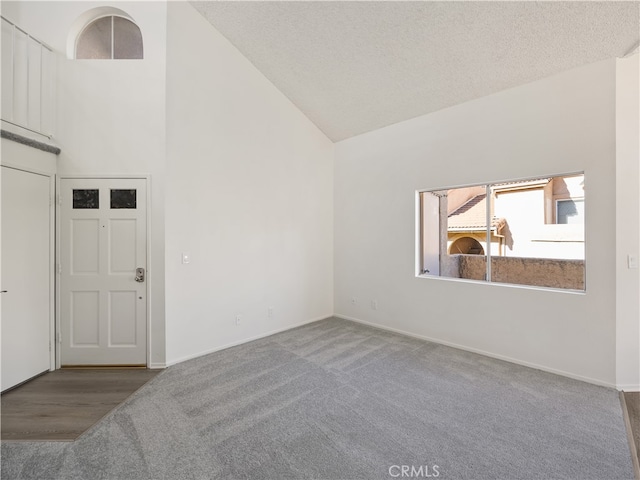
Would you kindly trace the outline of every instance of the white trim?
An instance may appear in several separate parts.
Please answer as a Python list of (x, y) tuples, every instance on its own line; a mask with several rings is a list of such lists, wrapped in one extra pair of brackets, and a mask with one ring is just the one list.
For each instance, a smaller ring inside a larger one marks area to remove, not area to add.
[(640, 392), (640, 383), (636, 384), (617, 384), (616, 388), (620, 391), (629, 392)]
[(168, 366), (164, 363), (150, 363), (147, 368), (150, 369), (166, 369), (167, 367)]
[(335, 317), (376, 328), (392, 332), (450, 347), (478, 354), (519, 365), (559, 375), (588, 383), (610, 388), (617, 388), (617, 386), (611, 383), (588, 377), (583, 376), (537, 364), (490, 352), (438, 339), (401, 330), (339, 314), (334, 314)]
[(502, 180), (484, 181), (459, 184), (451, 184), (446, 187), (431, 186), (431, 187), (422, 188), (415, 190), (419, 193), (428, 192), (428, 193), (447, 190), (481, 186), (490, 185), (495, 185), (509, 183), (517, 183), (529, 181), (533, 181), (537, 179), (557, 177), (567, 177), (581, 175), (585, 173), (583, 169), (582, 171), (575, 171), (551, 173), (543, 175), (533, 175), (522, 177), (517, 177), (506, 180)]
[(49, 183), (50, 205), (49, 211), (50, 219), (49, 225), (50, 245), (49, 251), (50, 261), (50, 272), (49, 276), (50, 282), (50, 295), (49, 310), (50, 320), (49, 324), (50, 334), (50, 350), (49, 355), (50, 371), (54, 371), (57, 367), (56, 359), (57, 345), (55, 341), (56, 337), (57, 306), (58, 306), (56, 293), (57, 289), (57, 222), (57, 179), (55, 173), (49, 176)]
[(495, 282), (488, 282), (485, 280), (479, 280), (460, 278), (439, 276), (427, 274), (419, 274), (414, 278), (424, 279), (432, 281), (437, 281), (454, 282), (475, 284), (488, 286), (492, 288), (512, 288), (537, 291), (555, 292), (561, 294), (567, 294), (585, 296), (586, 294), (586, 290), (581, 290), (565, 289), (554, 287), (547, 287), (518, 284)]
[(328, 314), (312, 319), (308, 320), (282, 328), (274, 330), (251, 337), (202, 351), (198, 353), (189, 355), (173, 360), (168, 361), (165, 365), (170, 366), (220, 351), (247, 343), (283, 332), (319, 321), (327, 319), (336, 315)]
[(151, 324), (152, 314), (152, 287), (154, 270), (152, 263), (151, 247), (152, 231), (151, 219), (152, 217), (151, 192), (152, 184), (150, 174), (145, 176), (146, 202), (146, 237), (147, 241), (146, 250), (146, 296), (147, 334), (147, 352), (146, 363), (148, 368), (151, 368), (152, 348)]
[(55, 307), (54, 330), (52, 344), (54, 353), (55, 365), (55, 369), (61, 369), (61, 359), (59, 337), (59, 332), (61, 332), (60, 317), (61, 317), (60, 300), (60, 259), (61, 255), (60, 236), (60, 217), (61, 213), (60, 196), (60, 183), (61, 179), (58, 175), (55, 180), (54, 209), (55, 207), (55, 257), (54, 261), (55, 289)]
[(95, 179), (99, 180), (104, 179), (146, 179), (150, 177), (150, 174), (142, 173), (133, 173), (129, 174), (59, 174), (60, 179)]

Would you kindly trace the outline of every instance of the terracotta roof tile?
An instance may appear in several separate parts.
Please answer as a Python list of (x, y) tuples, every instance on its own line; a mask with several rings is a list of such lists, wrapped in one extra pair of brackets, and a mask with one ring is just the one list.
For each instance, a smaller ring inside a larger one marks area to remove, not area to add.
[[(448, 216), (448, 230), (479, 230), (486, 229), (486, 194), (481, 194), (472, 198)], [(492, 227), (497, 227), (500, 222), (498, 218), (492, 218)]]

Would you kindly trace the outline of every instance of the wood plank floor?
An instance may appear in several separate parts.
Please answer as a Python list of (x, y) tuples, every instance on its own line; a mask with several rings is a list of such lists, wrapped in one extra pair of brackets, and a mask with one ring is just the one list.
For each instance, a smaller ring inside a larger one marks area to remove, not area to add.
[(623, 393), (630, 425), (631, 429), (631, 435), (635, 444), (636, 454), (636, 458), (634, 464), (637, 479), (640, 480), (640, 466), (638, 462), (640, 458), (640, 392), (625, 392)]
[(158, 370), (136, 369), (63, 369), (47, 373), (1, 396), (1, 441), (13, 440), (32, 441), (42, 440), (51, 441), (73, 441), (160, 372)]

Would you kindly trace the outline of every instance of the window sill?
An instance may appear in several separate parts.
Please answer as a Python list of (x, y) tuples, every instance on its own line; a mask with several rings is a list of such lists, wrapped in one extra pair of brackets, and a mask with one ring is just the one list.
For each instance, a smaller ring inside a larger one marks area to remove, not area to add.
[(478, 280), (449, 277), (443, 277), (426, 274), (417, 274), (415, 278), (457, 283), (461, 283), (481, 285), (528, 290), (552, 292), (573, 295), (578, 295), (582, 296), (586, 295), (586, 290), (566, 289), (562, 288), (527, 285), (496, 282), (489, 282), (482, 280)]

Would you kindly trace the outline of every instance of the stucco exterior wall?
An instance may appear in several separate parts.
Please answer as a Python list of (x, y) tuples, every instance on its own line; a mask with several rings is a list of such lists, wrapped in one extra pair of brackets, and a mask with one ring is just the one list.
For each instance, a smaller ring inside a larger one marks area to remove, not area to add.
[[(491, 278), (493, 282), (579, 290), (583, 290), (585, 285), (584, 278), (584, 260), (570, 260), (506, 257), (492, 257), (491, 268)], [(457, 278), (483, 280), (485, 276), (486, 264), (486, 257), (479, 255), (454, 255), (447, 257), (445, 263), (447, 267), (447, 276), (456, 277), (455, 273), (457, 264)]]

